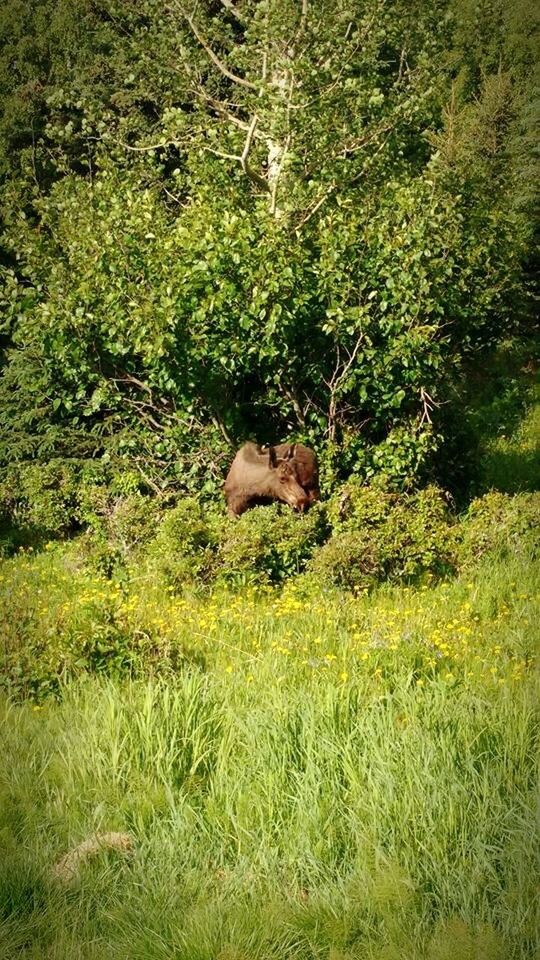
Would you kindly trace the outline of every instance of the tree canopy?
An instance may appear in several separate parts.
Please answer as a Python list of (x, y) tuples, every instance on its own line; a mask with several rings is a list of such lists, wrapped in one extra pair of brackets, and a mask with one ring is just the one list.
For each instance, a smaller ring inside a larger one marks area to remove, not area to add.
[(538, 92), (538, 10), (529, 0), (510, 6), (502, 0), (388, 0), (206, 0), (194, 4), (148, 0), (19, 0), (0, 12), (0, 187), (3, 200), (1, 305), (0, 468), (21, 474), (44, 463), (131, 474), (149, 489), (215, 490), (233, 446), (249, 436), (265, 442), (293, 436), (316, 445), (328, 480), (338, 471), (367, 477), (383, 469), (399, 484), (409, 484), (428, 470), (445, 439), (443, 412), (467, 356), (507, 335), (527, 309), (535, 236), (535, 98)]

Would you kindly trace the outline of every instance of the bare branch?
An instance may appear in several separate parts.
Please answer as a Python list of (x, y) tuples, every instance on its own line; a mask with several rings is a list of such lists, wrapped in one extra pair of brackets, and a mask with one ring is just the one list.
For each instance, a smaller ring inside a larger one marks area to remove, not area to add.
[(212, 423), (218, 428), (226, 442), (231, 446), (235, 445), (224, 423), (221, 418), (218, 414), (212, 414), (211, 417)]
[(248, 162), (248, 158), (256, 128), (258, 123), (258, 117), (255, 113), (248, 129), (246, 139), (240, 160), (242, 168), (245, 174), (257, 183), (263, 186), (266, 191), (268, 188), (268, 184), (260, 175), (253, 171)]
[[(246, 121), (239, 118), (230, 111), (225, 103), (211, 96), (204, 89), (195, 87), (190, 89), (194, 95), (204, 100), (221, 116), (229, 121), (234, 125), (246, 132), (249, 131), (251, 124)], [(268, 136), (256, 128), (253, 135), (256, 139), (266, 140)], [(235, 106), (233, 103), (231, 106)]]
[(135, 467), (140, 474), (144, 482), (158, 495), (163, 494), (163, 488), (159, 487), (148, 475), (142, 468), (139, 463), (135, 463)]
[(240, 163), (242, 159), (241, 155), (236, 154), (232, 154), (222, 151), (216, 149), (207, 145), (203, 145), (203, 149), (208, 152), (214, 155), (223, 159), (227, 159), (232, 160)]
[(167, 197), (176, 203), (185, 208), (189, 207), (189, 203), (185, 203), (181, 200), (179, 196), (177, 196), (172, 193), (162, 184), (162, 188)]
[(409, 71), (409, 66), (406, 57), (407, 52), (404, 46), (401, 51), (400, 58), (399, 68), (397, 81), (400, 82), (404, 74), (404, 70)]
[(432, 423), (431, 416), (434, 409), (438, 405), (424, 388), (420, 387), (420, 399), (423, 406), (423, 410), (420, 425), (421, 425), (425, 422)]
[(250, 81), (233, 73), (228, 68), (214, 52), (211, 48), (198, 29), (192, 19), (179, 4), (178, 8), (188, 24), (194, 35), (209, 57), (222, 74), (235, 83), (253, 90), (258, 90), (258, 86)]
[(121, 146), (130, 151), (137, 152), (147, 152), (172, 146), (176, 147), (181, 145), (183, 143), (187, 142), (187, 137), (185, 141), (175, 140), (170, 140), (143, 146), (133, 146), (123, 141), (117, 141)]
[(230, 12), (237, 21), (242, 24), (245, 24), (245, 19), (241, 15), (231, 0), (220, 0), (221, 4), (225, 7), (228, 12)]
[(159, 423), (146, 409), (149, 405), (132, 399), (128, 397), (124, 396), (122, 401), (135, 409), (139, 417), (148, 423), (156, 430), (163, 433), (164, 428), (163, 424)]
[(113, 382), (118, 383), (128, 383), (137, 387), (137, 388), (150, 395), (152, 394), (151, 388), (145, 383), (140, 380), (136, 377), (130, 374), (126, 374), (122, 377), (117, 377), (111, 378)]
[(309, 221), (337, 188), (337, 183), (333, 182), (330, 186), (308, 210), (298, 223), (295, 228), (298, 231)]
[(241, 155), (227, 153), (208, 146), (204, 146), (205, 150), (221, 158), (233, 160), (239, 162), (245, 175), (266, 192), (268, 192), (269, 187), (267, 181), (252, 168), (248, 161), (249, 154), (259, 117), (255, 114), (248, 128), (247, 135)]
[(346, 351), (348, 354), (348, 360), (342, 365), (341, 345), (336, 343), (336, 364), (332, 375), (329, 381), (323, 380), (329, 391), (328, 420), (327, 430), (330, 441), (335, 439), (338, 415), (339, 391), (345, 379), (355, 360), (364, 335), (361, 331), (351, 352)]
[(288, 399), (292, 406), (298, 423), (301, 427), (305, 427), (306, 423), (305, 417), (305, 413), (301, 405), (295, 392), (291, 389), (284, 387), (283, 392), (286, 398)]
[(360, 332), (355, 345), (351, 353), (350, 352), (349, 358), (342, 371), (338, 379), (337, 383), (340, 384), (345, 378), (355, 360), (364, 337), (364, 333)]
[[(345, 159), (352, 154), (363, 148), (379, 136), (391, 132), (394, 127), (394, 123), (386, 123), (381, 125), (367, 135), (353, 139), (341, 147), (340, 151), (334, 155), (334, 159)], [(386, 143), (386, 140), (383, 140), (371, 158), (377, 155)]]

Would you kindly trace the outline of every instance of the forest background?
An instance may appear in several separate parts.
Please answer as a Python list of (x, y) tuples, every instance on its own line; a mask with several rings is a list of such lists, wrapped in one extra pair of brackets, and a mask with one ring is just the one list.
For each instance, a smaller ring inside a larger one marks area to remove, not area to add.
[(214, 498), (236, 445), (248, 437), (267, 443), (291, 437), (314, 445), (321, 460), (325, 491), (352, 473), (364, 481), (382, 472), (395, 489), (437, 479), (463, 499), (473, 490), (480, 426), (471, 429), (470, 398), (496, 344), (533, 336), (537, 242), (538, 9), (528, 0), (397, 2), (255, 2), (172, 3), (70, 0), (36, 3), (6, 4), (0, 18), (2, 236), (0, 427), (1, 496), (6, 515), (55, 531), (81, 524), (83, 490), (98, 485), (124, 493), (189, 493)]

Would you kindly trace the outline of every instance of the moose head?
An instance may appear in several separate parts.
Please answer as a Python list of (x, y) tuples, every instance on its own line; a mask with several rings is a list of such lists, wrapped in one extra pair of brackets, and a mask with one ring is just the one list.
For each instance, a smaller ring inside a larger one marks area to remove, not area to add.
[(309, 505), (309, 497), (298, 481), (297, 471), (294, 458), (296, 445), (288, 446), (279, 455), (275, 447), (271, 446), (264, 450), (253, 443), (246, 443), (236, 454), (224, 485), (224, 490), (230, 516), (239, 516), (252, 506), (277, 500), (283, 502), (297, 510), (302, 511)]
[(295, 444), (289, 448), (284, 457), (278, 457), (275, 449), (272, 445), (268, 449), (268, 464), (270, 472), (269, 481), (272, 492), (275, 498), (302, 512), (306, 507), (308, 502), (305, 492), (298, 482), (294, 465), (294, 458)]

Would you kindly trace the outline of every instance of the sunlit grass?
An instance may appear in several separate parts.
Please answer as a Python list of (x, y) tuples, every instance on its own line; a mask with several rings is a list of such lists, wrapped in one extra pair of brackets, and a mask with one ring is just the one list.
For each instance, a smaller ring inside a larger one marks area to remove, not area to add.
[(433, 679), (451, 683), (477, 680), (483, 683), (518, 682), (531, 670), (535, 626), (540, 620), (536, 565), (515, 558), (487, 564), (460, 579), (431, 586), (429, 579), (420, 587), (382, 587), (373, 593), (354, 596), (332, 591), (316, 593), (300, 579), (292, 582), (282, 591), (252, 587), (237, 593), (223, 591), (179, 596), (150, 577), (138, 576), (136, 571), (124, 581), (107, 580), (73, 568), (73, 554), (56, 546), (50, 555), (23, 555), (2, 565), (0, 596), (4, 612), (4, 650), (11, 665), (20, 662), (35, 673), (31, 687), (38, 696), (49, 691), (51, 678), (66, 679), (92, 669), (98, 672), (174, 672), (181, 663), (246, 683), (278, 683), (286, 677), (288, 683), (341, 683), (383, 679), (388, 670), (419, 686)]
[(482, 484), (486, 487), (513, 493), (526, 490), (538, 490), (540, 482), (540, 386), (536, 386), (536, 403), (531, 402), (525, 413), (517, 430), (508, 432), (503, 430), (485, 442), (482, 461)]
[[(119, 583), (95, 577), (78, 565), (74, 548), (54, 546), (36, 557), (26, 552), (1, 566), (5, 642), (10, 653), (35, 667), (34, 698), (18, 705), (5, 699), (2, 716), (3, 760), (0, 833), (4, 864), (0, 889), (5, 957), (177, 960), (361, 960), (532, 957), (538, 947), (535, 890), (535, 768), (538, 751), (538, 679), (535, 667), (539, 629), (538, 565), (518, 558), (487, 562), (462, 578), (433, 586), (381, 588), (370, 596), (315, 592), (299, 579), (281, 592), (257, 589), (176, 596), (136, 568)], [(125, 859), (106, 852), (84, 865), (76, 881), (65, 888), (54, 879), (51, 868), (65, 853), (96, 831), (126, 831), (134, 837), (134, 855)], [(91, 666), (94, 672), (118, 666), (118, 680), (87, 676), (88, 661), (77, 662), (93, 637), (105, 650)], [(57, 669), (60, 679), (52, 689), (45, 680)], [(44, 696), (51, 688), (61, 699)]]

